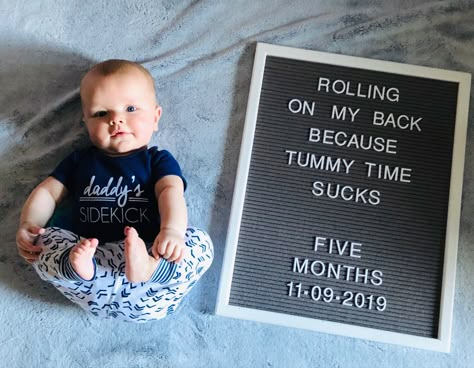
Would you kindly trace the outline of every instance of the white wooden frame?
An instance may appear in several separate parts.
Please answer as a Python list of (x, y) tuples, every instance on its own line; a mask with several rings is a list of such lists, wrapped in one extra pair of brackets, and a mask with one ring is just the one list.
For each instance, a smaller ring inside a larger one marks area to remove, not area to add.
[[(353, 57), (258, 43), (256, 50), (244, 129), (237, 172), (223, 264), (217, 302), (216, 314), (231, 317), (306, 329), (371, 340), (445, 352), (450, 352), (458, 237), (459, 229), (463, 175), (471, 75), (464, 73), (398, 63)], [(265, 64), (267, 56), (271, 56), (357, 68), (455, 82), (459, 83), (454, 141), (446, 234), (444, 264), (439, 322), (438, 338), (428, 338), (351, 325), (229, 305), (229, 299), (241, 221), (258, 111)]]

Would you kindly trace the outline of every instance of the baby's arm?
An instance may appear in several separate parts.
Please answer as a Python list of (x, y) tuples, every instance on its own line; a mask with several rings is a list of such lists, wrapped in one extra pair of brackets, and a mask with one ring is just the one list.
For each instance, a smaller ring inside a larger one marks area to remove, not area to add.
[(157, 258), (161, 256), (171, 262), (180, 262), (184, 256), (184, 237), (187, 225), (187, 211), (184, 196), (184, 187), (182, 179), (178, 176), (174, 175), (169, 175), (160, 179), (155, 185), (155, 194), (157, 199), (161, 222), (160, 231), (153, 245), (152, 250), (153, 255)]
[(33, 190), (23, 207), (20, 218), (20, 225), (16, 237), (17, 246), (20, 254), (28, 263), (32, 263), (37, 259), (42, 248), (34, 245), (35, 239), (44, 232), (43, 228), (51, 217), (57, 205), (67, 194), (67, 190), (61, 182), (52, 177), (48, 177)]

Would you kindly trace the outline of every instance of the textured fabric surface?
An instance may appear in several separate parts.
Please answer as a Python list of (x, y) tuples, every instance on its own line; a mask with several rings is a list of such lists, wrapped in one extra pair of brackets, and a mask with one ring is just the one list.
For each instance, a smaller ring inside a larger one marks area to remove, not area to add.
[[(373, 342), (214, 316), (214, 310), (243, 127), (256, 41), (321, 51), (469, 72), (474, 72), (474, 2), (398, 0), (390, 1), (362, 0), (333, 1), (311, 0), (292, 1), (270, 0), (201, 1), (145, 0), (128, 1), (0, 0), (3, 17), (0, 27), (0, 79), (1, 83), (0, 140), (0, 228), (3, 239), (0, 249), (0, 319), (2, 323), (0, 354), (5, 365), (16, 367), (318, 367), (471, 367), (474, 360), (472, 339), (474, 291), (474, 173), (473, 169), (474, 141), (471, 113), (468, 134), (454, 312), (452, 351), (449, 355)], [(81, 119), (78, 84), (83, 73), (95, 62), (110, 58), (124, 58), (142, 62), (154, 76), (163, 113), (158, 133), (151, 142), (174, 153), (188, 181), (187, 199), (190, 223), (208, 231), (214, 243), (215, 262), (174, 315), (161, 321), (140, 325), (98, 319), (87, 314), (38, 278), (34, 270), (19, 258), (14, 241), (20, 209), (31, 189), (54, 168), (65, 155), (87, 143), (87, 137)]]

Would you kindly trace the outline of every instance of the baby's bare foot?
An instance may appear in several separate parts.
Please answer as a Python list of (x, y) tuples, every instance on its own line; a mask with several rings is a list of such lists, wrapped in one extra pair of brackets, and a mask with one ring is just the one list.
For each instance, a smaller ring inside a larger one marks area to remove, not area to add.
[(148, 281), (151, 277), (156, 269), (159, 261), (149, 255), (144, 242), (133, 227), (127, 227), (124, 229), (125, 239), (125, 271), (127, 279), (132, 283)]
[(73, 247), (69, 254), (69, 258), (71, 265), (78, 275), (85, 280), (91, 280), (94, 276), (94, 264), (92, 260), (98, 245), (98, 239), (84, 239)]

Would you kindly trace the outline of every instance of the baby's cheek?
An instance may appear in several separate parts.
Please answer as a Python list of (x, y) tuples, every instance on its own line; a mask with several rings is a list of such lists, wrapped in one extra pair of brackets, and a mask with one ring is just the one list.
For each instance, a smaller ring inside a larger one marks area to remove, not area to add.
[(108, 136), (105, 132), (96, 130), (89, 130), (89, 137), (92, 143), (99, 146), (103, 144), (106, 140)]

